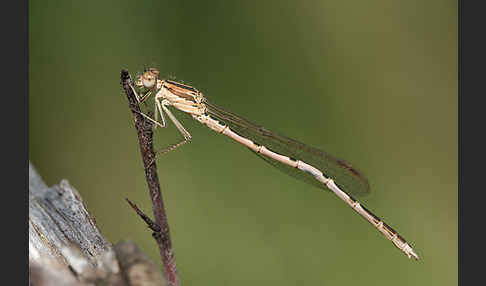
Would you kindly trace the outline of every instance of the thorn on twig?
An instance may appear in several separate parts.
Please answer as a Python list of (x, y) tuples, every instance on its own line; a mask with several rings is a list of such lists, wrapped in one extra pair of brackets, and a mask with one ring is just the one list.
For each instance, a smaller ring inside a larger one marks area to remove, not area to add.
[(127, 198), (125, 198), (126, 200), (134, 210), (145, 222), (150, 229), (155, 232), (160, 232), (161, 230), (160, 226), (158, 225), (153, 221), (146, 215), (132, 202)]

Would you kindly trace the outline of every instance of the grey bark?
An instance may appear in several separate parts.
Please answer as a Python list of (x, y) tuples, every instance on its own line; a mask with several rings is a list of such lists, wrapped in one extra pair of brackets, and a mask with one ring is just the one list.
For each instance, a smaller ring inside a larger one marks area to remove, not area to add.
[(104, 238), (85, 206), (79, 193), (71, 186), (67, 180), (62, 180), (59, 184), (48, 188), (30, 162), (29, 164), (29, 285), (166, 285), (166, 282), (159, 269), (131, 242), (120, 242), (114, 246)]

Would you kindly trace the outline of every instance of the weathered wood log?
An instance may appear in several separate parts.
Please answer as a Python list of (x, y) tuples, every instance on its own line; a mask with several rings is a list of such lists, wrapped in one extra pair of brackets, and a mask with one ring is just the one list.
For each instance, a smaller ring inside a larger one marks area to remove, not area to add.
[(121, 242), (113, 246), (105, 239), (97, 227), (94, 219), (87, 210), (80, 195), (65, 179), (58, 184), (48, 188), (33, 166), (29, 162), (29, 275), (30, 285), (136, 285), (167, 285), (166, 281), (158, 267), (149, 260), (145, 254), (140, 251), (136, 245), (131, 242)]

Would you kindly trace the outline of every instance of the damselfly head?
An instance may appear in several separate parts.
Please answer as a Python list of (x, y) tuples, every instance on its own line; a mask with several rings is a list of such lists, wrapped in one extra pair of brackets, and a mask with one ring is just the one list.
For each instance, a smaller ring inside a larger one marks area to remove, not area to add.
[(158, 79), (159, 71), (154, 68), (150, 68), (144, 72), (138, 79), (136, 85), (140, 87), (143, 87), (151, 89), (156, 85)]

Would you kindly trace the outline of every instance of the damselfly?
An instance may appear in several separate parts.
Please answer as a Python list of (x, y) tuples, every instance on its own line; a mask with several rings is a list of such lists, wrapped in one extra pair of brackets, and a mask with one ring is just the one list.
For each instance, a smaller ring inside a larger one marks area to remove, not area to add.
[[(369, 192), (369, 184), (366, 178), (346, 161), (337, 159), (327, 153), (284, 136), (271, 132), (266, 129), (212, 104), (196, 89), (190, 86), (173, 81), (160, 79), (158, 70), (152, 68), (142, 73), (135, 85), (148, 91), (141, 96), (132, 88), (141, 104), (155, 91), (155, 119), (143, 114), (157, 126), (166, 127), (165, 112), (184, 137), (184, 140), (167, 148), (162, 152), (167, 152), (176, 148), (187, 142), (191, 139), (191, 135), (174, 116), (167, 107), (172, 106), (179, 110), (190, 114), (193, 118), (215, 131), (222, 134), (247, 147), (267, 162), (292, 176), (323, 189), (330, 190), (370, 223), (409, 258), (419, 258), (407, 241), (394, 230), (348, 194), (359, 195)], [(158, 114), (161, 118), (161, 122), (158, 121)]]

